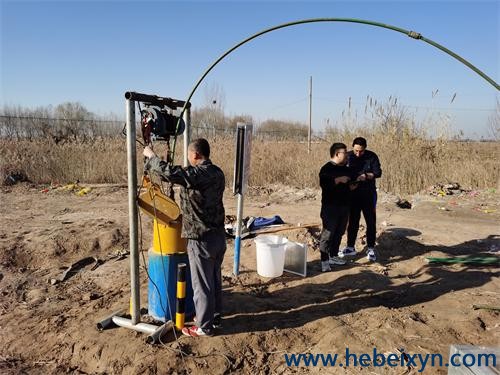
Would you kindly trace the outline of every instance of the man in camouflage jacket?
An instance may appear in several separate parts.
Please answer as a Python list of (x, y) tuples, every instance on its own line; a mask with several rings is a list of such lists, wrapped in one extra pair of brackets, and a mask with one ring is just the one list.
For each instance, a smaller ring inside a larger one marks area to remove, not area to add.
[(222, 283), (221, 276), (221, 267), (226, 248), (224, 225), (225, 213), (223, 203), (223, 194), (225, 186), (225, 177), (223, 171), (209, 160), (210, 148), (207, 140), (200, 138), (190, 143), (188, 150), (189, 167), (171, 166), (154, 154), (150, 147), (146, 147), (143, 154), (148, 158), (145, 169), (158, 174), (165, 180), (181, 186), (181, 207), (183, 214), (182, 237), (189, 239), (187, 247), (194, 295), (194, 301), (196, 313), (196, 326), (186, 327), (182, 330), (184, 334), (193, 337), (214, 335), (213, 328), (220, 325)]

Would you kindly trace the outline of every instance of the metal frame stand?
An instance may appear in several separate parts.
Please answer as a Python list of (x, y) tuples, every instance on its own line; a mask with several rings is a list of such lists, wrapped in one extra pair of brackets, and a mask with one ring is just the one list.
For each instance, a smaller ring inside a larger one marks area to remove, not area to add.
[(250, 156), (253, 124), (237, 123), (236, 144), (236, 153), (234, 170), (233, 193), (238, 196), (237, 209), (237, 217), (233, 269), (233, 273), (235, 276), (239, 276), (240, 257), (241, 245), (241, 239), (243, 212), (244, 198), (245, 192), (246, 194), (248, 177), (250, 170)]
[[(155, 102), (182, 107), (185, 103), (169, 98), (164, 98), (132, 92), (125, 93), (126, 103), (127, 154), (128, 182), (129, 227), (130, 272), (131, 280), (130, 319), (124, 317), (126, 310), (119, 310), (106, 317), (97, 323), (97, 328), (99, 331), (116, 326), (122, 327), (148, 334), (146, 342), (152, 344), (157, 343), (161, 335), (173, 323), (169, 321), (160, 326), (141, 322), (140, 305), (139, 251), (138, 246), (138, 213), (136, 201), (137, 187), (136, 131), (135, 112), (135, 101)], [(190, 109), (188, 105), (184, 112), (183, 117), (185, 122), (184, 147), (184, 164), (187, 164), (187, 143), (189, 143), (190, 115)]]

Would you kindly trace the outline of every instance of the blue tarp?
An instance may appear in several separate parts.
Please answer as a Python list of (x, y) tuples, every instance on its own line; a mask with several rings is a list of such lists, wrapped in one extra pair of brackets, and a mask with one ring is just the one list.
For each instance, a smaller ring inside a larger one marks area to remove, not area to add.
[(270, 218), (259, 217), (255, 217), (248, 227), (249, 230), (254, 230), (271, 225), (284, 224), (284, 221), (282, 220), (280, 216), (276, 215)]

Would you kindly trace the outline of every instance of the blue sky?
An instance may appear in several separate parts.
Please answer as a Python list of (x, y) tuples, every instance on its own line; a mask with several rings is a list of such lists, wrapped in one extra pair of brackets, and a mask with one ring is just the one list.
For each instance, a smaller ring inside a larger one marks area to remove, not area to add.
[[(369, 1), (222, 2), (206, 1), (15, 1), (1, 0), (1, 84), (0, 105), (45, 106), (76, 100), (97, 114), (124, 114), (124, 92), (130, 90), (184, 99), (203, 72), (216, 58), (239, 41), (263, 29), (283, 23), (308, 18), (333, 17), (356, 18), (380, 22), (418, 32), (462, 56), (499, 83), (500, 1), (405, 1), (391, 2)], [(471, 70), (434, 47), (396, 32), (371, 26), (343, 23), (318, 23), (290, 27), (267, 34), (239, 48), (219, 64), (207, 77), (192, 99), (194, 107), (201, 106), (207, 101), (206, 86), (219, 85), (225, 93), (225, 110), (227, 115), (250, 114), (258, 121), (270, 118), (308, 122), (308, 77), (313, 76), (313, 128), (320, 129), (328, 122), (336, 123), (351, 97), (352, 109), (362, 118), (367, 94), (382, 103), (393, 95), (422, 121), (448, 122), (454, 130), (463, 129), (468, 136), (483, 136), (499, 95), (497, 90)]]

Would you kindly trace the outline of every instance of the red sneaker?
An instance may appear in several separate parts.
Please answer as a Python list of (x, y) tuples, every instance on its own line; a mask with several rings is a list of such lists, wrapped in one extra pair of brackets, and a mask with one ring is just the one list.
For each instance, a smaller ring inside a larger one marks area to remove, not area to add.
[(188, 326), (190, 327), (185, 327), (182, 329), (182, 333), (187, 336), (194, 337), (200, 337), (204, 336), (209, 337), (214, 335), (213, 332), (201, 329), (200, 327), (194, 326)]

